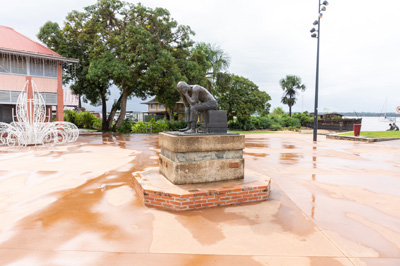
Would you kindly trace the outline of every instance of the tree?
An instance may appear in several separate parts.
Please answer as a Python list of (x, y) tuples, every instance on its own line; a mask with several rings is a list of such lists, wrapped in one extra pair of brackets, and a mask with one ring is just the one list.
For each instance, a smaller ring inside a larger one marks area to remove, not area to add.
[(271, 105), (267, 102), (272, 98), (265, 92), (259, 90), (257, 85), (245, 78), (232, 74), (220, 73), (217, 75), (216, 88), (218, 95), (217, 99), (221, 108), (222, 109), (227, 110), (228, 120), (232, 120), (235, 116), (239, 121), (243, 122), (249, 119), (253, 113), (257, 112), (260, 114), (267, 114)]
[(297, 99), (296, 98), (297, 90), (304, 91), (305, 91), (306, 87), (304, 84), (301, 84), (301, 78), (297, 76), (291, 75), (287, 75), (285, 79), (281, 79), (280, 82), (281, 88), (282, 88), (284, 92), (283, 96), (281, 100), (282, 103), (288, 105), (289, 109), (289, 116), (291, 116), (291, 110), (292, 106), (296, 103)]
[(214, 89), (218, 73), (220, 73), (228, 69), (230, 62), (230, 58), (228, 54), (218, 46), (209, 44), (209, 43), (200, 42), (195, 45), (195, 50), (204, 54), (205, 54), (206, 58), (205, 58), (208, 63), (207, 71), (205, 76), (206, 78), (206, 82), (205, 86), (212, 94), (216, 94), (215, 93)]
[(160, 80), (166, 81), (164, 85), (156, 92), (156, 99), (166, 107), (170, 120), (174, 119), (173, 115), (175, 104), (181, 98), (176, 88), (176, 84), (180, 81), (185, 81), (191, 84), (197, 84), (203, 86), (206, 84), (206, 72), (210, 65), (210, 63), (206, 60), (206, 56), (202, 51), (192, 47), (188, 49), (173, 49), (171, 53), (171, 57), (165, 66), (166, 69), (170, 69), (170, 71), (165, 71), (163, 72)]
[[(151, 9), (139, 4), (135, 5), (117, 0), (99, 0), (96, 4), (86, 7), (83, 12), (73, 11), (66, 18), (64, 28), (60, 29), (56, 23), (47, 23), (42, 27), (38, 36), (40, 40), (62, 55), (79, 59), (77, 71), (67, 73), (67, 80), (72, 82), (71, 88), (75, 93), (84, 95), (84, 100), (103, 105), (103, 130), (110, 130), (115, 113), (120, 109), (120, 115), (114, 125), (114, 129), (121, 125), (125, 117), (128, 98), (134, 96), (143, 98), (147, 96), (156, 94), (160, 101), (170, 107), (172, 100), (164, 96), (176, 91), (175, 86), (182, 76), (177, 65), (177, 56), (181, 51), (184, 55), (194, 43), (189, 39), (193, 33), (189, 27), (180, 25), (170, 17), (169, 11), (161, 8)], [(120, 91), (120, 96), (114, 104), (108, 117), (106, 113), (106, 103), (110, 84), (116, 85)], [(176, 99), (175, 95), (172, 99)]]

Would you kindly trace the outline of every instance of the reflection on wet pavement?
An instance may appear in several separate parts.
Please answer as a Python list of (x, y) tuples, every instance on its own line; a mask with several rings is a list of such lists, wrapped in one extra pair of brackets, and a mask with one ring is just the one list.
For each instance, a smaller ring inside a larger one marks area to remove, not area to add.
[(104, 134), (81, 137), (75, 144), (48, 148), (32, 147), (24, 150), (0, 148), (0, 265), (132, 265), (132, 260), (139, 265), (391, 265), (400, 265), (400, 167), (400, 145), (375, 144), (320, 139), (317, 144), (312, 142), (311, 135), (285, 134), (246, 135), (245, 168), (272, 177), (272, 190), (270, 199), (266, 202), (182, 213), (167, 212), (144, 207), (131, 188), (131, 173), (157, 166), (159, 150), (157, 135), (122, 135)]

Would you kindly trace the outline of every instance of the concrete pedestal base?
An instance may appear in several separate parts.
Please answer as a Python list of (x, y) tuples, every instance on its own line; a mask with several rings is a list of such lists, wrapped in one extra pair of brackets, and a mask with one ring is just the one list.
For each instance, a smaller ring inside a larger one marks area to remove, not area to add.
[(143, 172), (134, 172), (132, 180), (134, 189), (142, 202), (147, 206), (172, 211), (184, 211), (222, 206), (227, 206), (267, 200), (270, 193), (271, 180), (269, 176), (264, 176), (254, 172), (246, 170), (246, 177), (240, 180), (217, 182), (201, 184), (179, 185), (175, 185), (168, 181), (164, 176), (159, 173), (158, 168), (153, 168)]
[(216, 135), (208, 134), (185, 135), (172, 133), (159, 133), (159, 141), (161, 149), (161, 153), (159, 157), (159, 165), (160, 173), (173, 183), (178, 185), (185, 184), (205, 183), (244, 178), (244, 161), (243, 157), (244, 139), (244, 135), (232, 134), (220, 134)]

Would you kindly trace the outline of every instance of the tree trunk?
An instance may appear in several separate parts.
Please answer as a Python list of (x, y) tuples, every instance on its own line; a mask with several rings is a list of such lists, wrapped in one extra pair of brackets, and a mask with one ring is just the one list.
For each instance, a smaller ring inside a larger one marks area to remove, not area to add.
[(116, 130), (116, 128), (120, 127), (122, 124), (125, 118), (127, 106), (128, 92), (128, 88), (123, 88), (123, 92), (120, 99), (121, 99), (120, 104), (121, 108), (120, 110), (120, 114), (113, 128), (113, 130)]
[(101, 94), (102, 110), (102, 131), (109, 131), (109, 129), (107, 121), (107, 111), (106, 98), (105, 94)]
[(116, 104), (113, 105), (109, 116), (107, 120), (107, 124), (108, 130), (110, 130), (112, 125), (113, 119), (117, 110), (117, 107), (120, 101), (121, 101), (122, 96), (121, 94), (119, 98), (116, 103)]
[(169, 107), (166, 107), (169, 117), (169, 118), (170, 121), (174, 121), (175, 120), (174, 115), (173, 108)]
[(81, 96), (82, 95), (78, 94), (78, 107), (80, 111), (82, 107), (82, 105)]

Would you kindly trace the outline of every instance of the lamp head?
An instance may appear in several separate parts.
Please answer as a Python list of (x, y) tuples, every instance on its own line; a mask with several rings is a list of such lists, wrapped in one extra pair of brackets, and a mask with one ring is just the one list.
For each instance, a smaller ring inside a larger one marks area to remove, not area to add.
[(316, 38), (317, 36), (316, 32), (315, 34), (314, 32), (311, 36), (312, 38)]
[(316, 31), (316, 30), (317, 29), (313, 28), (309, 31), (312, 33)]
[(318, 25), (318, 21), (316, 19), (313, 23), (314, 27), (316, 25)]
[(324, 1), (322, 4), (326, 6), (330, 5), (329, 4), (328, 1)]
[(321, 9), (321, 11), (326, 11), (326, 6), (323, 6)]

